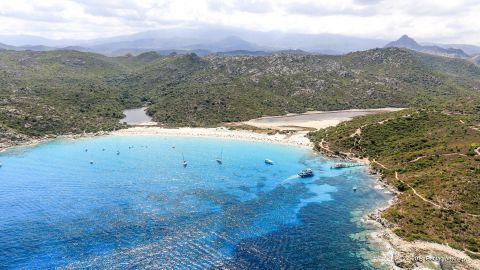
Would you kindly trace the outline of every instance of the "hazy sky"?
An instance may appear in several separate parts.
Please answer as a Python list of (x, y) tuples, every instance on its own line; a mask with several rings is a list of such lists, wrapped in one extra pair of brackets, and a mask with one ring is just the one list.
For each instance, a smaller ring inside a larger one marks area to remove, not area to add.
[(49, 38), (66, 38), (85, 39), (120, 35), (162, 28), (181, 27), (194, 27), (200, 25), (209, 25), (230, 26), (262, 31), (277, 30), (289, 32), (314, 33), (332, 33), (386, 39), (395, 39), (405, 33), (421, 41), (425, 41), (480, 44), (480, 0), (296, 0), (169, 0), (43, 0), (39, 1), (25, 0), (0, 1), (0, 34), (20, 34), (37, 35)]

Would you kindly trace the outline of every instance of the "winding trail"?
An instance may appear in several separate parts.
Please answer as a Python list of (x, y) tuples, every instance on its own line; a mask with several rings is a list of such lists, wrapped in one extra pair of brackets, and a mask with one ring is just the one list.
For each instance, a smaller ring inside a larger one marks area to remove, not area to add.
[(480, 217), (480, 215), (476, 214), (471, 214), (466, 212), (462, 212), (457, 210), (445, 207), (442, 206), (432, 201), (425, 198), (421, 195), (410, 185), (404, 181), (400, 179), (399, 179), (397, 170), (396, 172), (395, 170), (395, 178), (399, 181), (406, 185), (412, 190), (415, 195), (424, 201), (440, 209), (452, 211), (470, 216), (475, 217)]
[(395, 170), (395, 178), (399, 181), (406, 185), (412, 190), (415, 195), (424, 201), (438, 208), (448, 210), (448, 209), (436, 203), (425, 198), (416, 191), (412, 186), (400, 179), (399, 179), (397, 170), (396, 172)]
[(330, 150), (328, 146), (324, 146), (324, 143), (326, 143), (324, 139), (322, 137), (322, 139), (319, 145), (321, 149), (326, 151), (330, 153), (335, 153), (331, 150)]
[[(437, 155), (426, 155), (428, 156), (420, 156), (408, 162), (412, 163), (415, 162), (424, 158), (433, 157)], [(460, 153), (449, 153), (445, 154), (438, 155), (439, 156), (451, 156), (456, 155), (465, 157), (469, 157), (467, 155)], [(477, 148), (476, 152), (478, 150)]]
[[(472, 214), (445, 207), (438, 204), (424, 197), (415, 190), (411, 185), (404, 181), (399, 178), (398, 173), (399, 172), (395, 171), (395, 179), (399, 181), (407, 186), (411, 189), (415, 196), (435, 207), (440, 209), (452, 211), (470, 216), (475, 217), (480, 217), (480, 215), (476, 214)], [(376, 164), (385, 169), (389, 169), (387, 167), (374, 159), (371, 162)], [(480, 147), (476, 149), (480, 151)]]
[[(399, 178), (398, 173), (399, 172), (395, 171), (395, 179), (399, 181), (407, 186), (411, 189), (415, 196), (435, 207), (440, 209), (452, 211), (470, 216), (475, 217), (480, 217), (480, 215), (463, 212), (453, 209), (442, 206), (424, 197), (415, 190), (411, 185), (404, 181)], [(374, 159), (371, 162), (376, 164), (385, 169), (389, 169), (386, 166), (379, 162)], [(480, 151), (480, 147), (476, 149)]]
[(373, 158), (372, 163), (374, 163), (385, 169), (388, 169), (386, 166), (378, 162), (374, 159)]

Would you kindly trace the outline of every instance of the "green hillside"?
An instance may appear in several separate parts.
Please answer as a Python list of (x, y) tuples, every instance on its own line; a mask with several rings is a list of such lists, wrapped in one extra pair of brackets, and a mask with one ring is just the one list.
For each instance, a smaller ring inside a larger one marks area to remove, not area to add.
[(104, 130), (122, 127), (118, 123), (122, 109), (149, 104), (149, 112), (155, 120), (171, 126), (212, 126), (224, 122), (245, 120), (265, 115), (273, 115), (310, 110), (330, 110), (354, 108), (370, 108), (390, 106), (402, 107), (438, 105), (447, 106), (451, 98), (464, 98), (468, 100), (480, 92), (480, 67), (465, 61), (426, 55), (402, 49), (389, 48), (352, 53), (342, 56), (279, 54), (267, 56), (229, 56), (213, 55), (201, 58), (193, 54), (162, 56), (155, 53), (145, 53), (137, 56), (109, 57), (96, 54), (72, 51), (28, 52), (0, 51), (0, 126), (21, 134), (36, 135)]
[(392, 113), (360, 117), (331, 128), (324, 129), (310, 134), (311, 139), (315, 142), (319, 150), (341, 155), (349, 151), (358, 157), (369, 158), (376, 169), (381, 172), (383, 180), (397, 188), (401, 192), (396, 203), (382, 214), (394, 227), (396, 233), (403, 238), (410, 240), (420, 239), (449, 245), (469, 252), (474, 257), (480, 250), (480, 133), (478, 117), (480, 113), (480, 103), (476, 103), (475, 115), (450, 114), (435, 110), (419, 110), (413, 109)]

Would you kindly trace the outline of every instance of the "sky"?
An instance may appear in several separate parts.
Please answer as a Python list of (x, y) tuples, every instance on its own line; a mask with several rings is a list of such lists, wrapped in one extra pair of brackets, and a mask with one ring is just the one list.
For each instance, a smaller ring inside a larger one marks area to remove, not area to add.
[(249, 30), (272, 31), (280, 31), (294, 33), (329, 33), (388, 40), (398, 39), (403, 33), (424, 42), (461, 43), (480, 45), (480, 0), (254, 0), (67, 0), (17, 0), (13, 1), (0, 1), (0, 35), (34, 35), (54, 39), (90, 39), (115, 36), (166, 28), (193, 28), (203, 26), (216, 26), (241, 28)]

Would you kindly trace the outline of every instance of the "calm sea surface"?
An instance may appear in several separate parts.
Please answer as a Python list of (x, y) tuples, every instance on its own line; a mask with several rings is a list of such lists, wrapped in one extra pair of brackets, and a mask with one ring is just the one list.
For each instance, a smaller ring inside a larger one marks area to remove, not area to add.
[[(358, 217), (389, 199), (383, 191), (374, 189), (375, 182), (362, 167), (331, 171), (332, 162), (308, 150), (282, 145), (219, 139), (141, 136), (121, 137), (107, 136), (95, 138), (74, 140), (56, 140), (33, 147), (16, 149), (0, 154), (0, 160), (3, 165), (0, 169), (0, 269), (26, 268), (31, 269), (67, 268), (94, 269), (195, 269), (216, 268), (239, 269), (371, 269), (368, 257), (375, 253), (367, 245), (361, 233), (366, 230), (358, 223)], [(304, 179), (297, 178), (296, 173), (306, 167), (314, 169), (315, 177)], [(214, 162), (223, 148), (223, 166)], [(273, 159), (275, 166), (264, 165), (264, 158)], [(181, 165), (182, 154), (188, 162), (186, 169)], [(354, 186), (358, 188), (357, 192), (351, 191)]]

